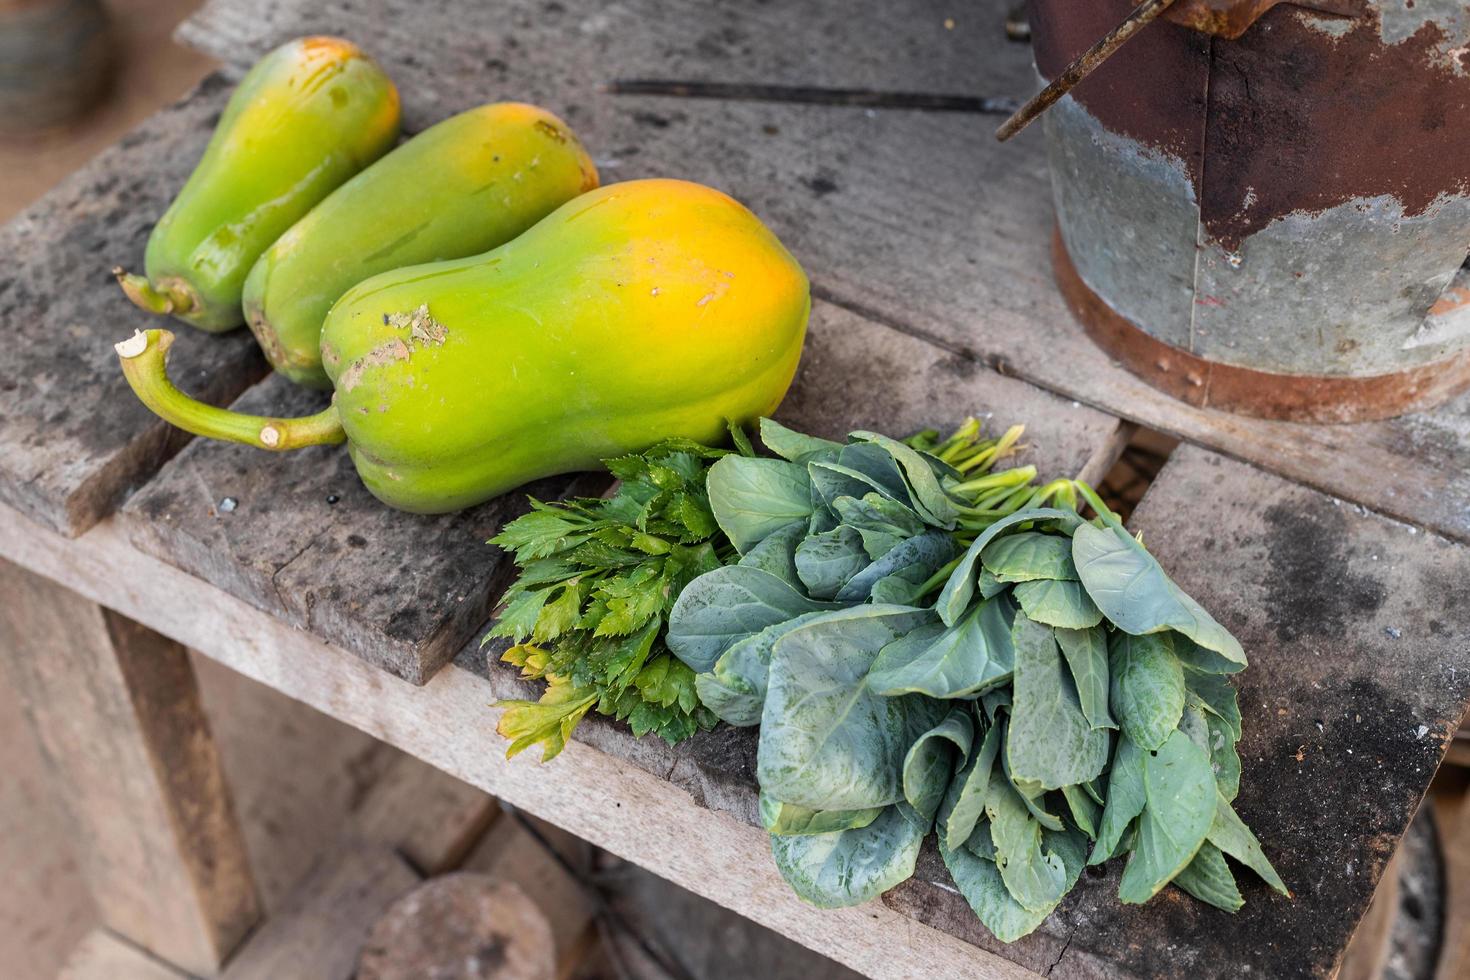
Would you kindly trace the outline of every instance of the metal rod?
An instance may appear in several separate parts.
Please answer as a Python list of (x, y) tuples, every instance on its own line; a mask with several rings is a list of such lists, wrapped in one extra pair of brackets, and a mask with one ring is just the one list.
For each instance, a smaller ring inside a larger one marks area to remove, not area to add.
[(1016, 111), (1020, 101), (1010, 97), (988, 97), (916, 92), (897, 92), (866, 89), (653, 79), (616, 79), (606, 84), (603, 89), (613, 95), (643, 95), (825, 105), (874, 108), (892, 108), (996, 114), (1008, 114)]
[(1070, 64), (1039, 93), (1028, 101), (998, 128), (995, 135), (999, 141), (1005, 142), (1018, 133), (1100, 65), (1124, 43), (1168, 8), (1176, 0), (1144, 0), (1116, 27)]

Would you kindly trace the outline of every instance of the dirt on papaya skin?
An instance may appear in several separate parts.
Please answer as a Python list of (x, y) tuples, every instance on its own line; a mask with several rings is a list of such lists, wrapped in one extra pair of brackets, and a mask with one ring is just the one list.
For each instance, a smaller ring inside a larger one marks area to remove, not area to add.
[(287, 353), (279, 338), (278, 333), (261, 308), (252, 304), (246, 307), (246, 322), (251, 332), (270, 363), (275, 367), (287, 363)]
[[(362, 380), (364, 374), (368, 369), (410, 359), (415, 352), (421, 348), (442, 346), (448, 335), (448, 329), (430, 315), (427, 304), (422, 304), (412, 311), (384, 314), (383, 322), (391, 328), (408, 330), (407, 338), (396, 338), (379, 345), (352, 362), (338, 378), (336, 388), (343, 392), (351, 392)], [(334, 360), (339, 356), (334, 349), (332, 353)], [(326, 361), (326, 347), (323, 356)]]

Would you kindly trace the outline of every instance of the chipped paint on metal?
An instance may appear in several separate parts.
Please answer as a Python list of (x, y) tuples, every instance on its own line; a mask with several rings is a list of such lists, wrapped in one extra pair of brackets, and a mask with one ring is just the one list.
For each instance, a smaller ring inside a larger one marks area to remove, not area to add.
[(1421, 214), (1406, 214), (1403, 205), (1390, 195), (1351, 201), (1320, 212), (1293, 212), (1245, 239), (1236, 251), (1208, 241), (1201, 247), (1195, 284), (1195, 331), (1191, 351), (1210, 360), (1272, 372), (1323, 375), (1378, 375), (1438, 360), (1459, 346), (1452, 340), (1408, 347), (1464, 259), (1470, 219), (1470, 197), (1445, 196)]
[(1182, 160), (1111, 131), (1074, 100), (1065, 97), (1045, 117), (1056, 211), (1062, 234), (1082, 279), (1126, 318), (1138, 324), (1146, 324), (1166, 342), (1188, 347), (1195, 265), (1194, 243), (1199, 214), (1193, 184)]
[[(1462, 352), (1470, 351), (1470, 283), (1459, 269), (1470, 244), (1470, 173), (1462, 163), (1470, 147), (1470, 0), (1346, 0), (1363, 11), (1355, 19), (1284, 4), (1269, 10), (1237, 41), (1210, 38), (1165, 23), (1132, 51), (1126, 48), (1055, 107), (1046, 121), (1059, 231), (1077, 279), (1120, 318), (1170, 348), (1237, 373), (1216, 372), (1206, 387), (1240, 386), (1243, 399), (1253, 373), (1266, 377), (1297, 375), (1325, 396), (1359, 398), (1375, 384), (1401, 388), (1396, 402), (1421, 406), (1430, 391), (1448, 393), (1448, 375), (1465, 376)], [(1037, 38), (1037, 63), (1043, 74), (1080, 44), (1077, 11), (1063, 0), (1034, 0), (1033, 27), (1054, 32)], [(1107, 20), (1130, 6), (1130, 0), (1101, 0), (1082, 20)], [(1351, 405), (1325, 411), (1324, 417), (1354, 417)], [(1380, 411), (1394, 399), (1369, 396)], [(1103, 339), (1127, 336), (1121, 327), (1102, 334)]]

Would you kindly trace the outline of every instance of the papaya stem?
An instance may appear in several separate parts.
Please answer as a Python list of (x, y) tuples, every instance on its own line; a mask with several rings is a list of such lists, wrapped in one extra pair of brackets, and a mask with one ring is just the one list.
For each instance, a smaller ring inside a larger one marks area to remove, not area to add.
[(163, 420), (196, 435), (243, 444), (274, 451), (285, 451), (313, 445), (342, 443), (346, 437), (334, 404), (318, 414), (296, 418), (280, 418), (251, 415), (209, 405), (192, 398), (178, 389), (167, 377), (167, 356), (175, 338), (171, 331), (158, 329), (137, 332), (129, 339), (115, 345), (126, 380), (143, 403)]
[(148, 312), (161, 315), (172, 314), (187, 314), (196, 307), (196, 299), (192, 291), (179, 282), (170, 282), (156, 287), (146, 276), (128, 273), (121, 266), (113, 268), (112, 273), (125, 294), (136, 306)]

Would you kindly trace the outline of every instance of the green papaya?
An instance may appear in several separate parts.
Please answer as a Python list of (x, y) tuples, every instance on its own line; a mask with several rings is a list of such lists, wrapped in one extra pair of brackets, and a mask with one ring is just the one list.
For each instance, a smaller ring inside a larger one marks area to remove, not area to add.
[(255, 263), (244, 285), (243, 307), (246, 320), (274, 368), (296, 382), (319, 388), (331, 387), (319, 354), (320, 329), (331, 305), (352, 286), (376, 274), (411, 265), (478, 254), (514, 238), (564, 202), (598, 185), (597, 172), (588, 154), (564, 122), (543, 109), (524, 104), (506, 103), (481, 106), (447, 119), (412, 138), (343, 184), (276, 240)]
[(725, 437), (727, 421), (748, 423), (775, 410), (797, 368), (810, 308), (809, 286), (802, 269), (771, 232), (745, 207), (714, 189), (676, 180), (641, 180), (602, 187), (569, 201), (516, 239), (481, 255), (395, 270), (361, 282), (336, 301), (323, 326), (320, 352), (335, 390), (331, 406), (314, 416), (287, 420), (240, 414), (194, 402), (168, 383), (165, 360), (172, 334), (151, 329), (117, 345), (123, 371), (137, 395), (161, 417), (194, 433), (276, 450), (345, 440), (362, 480), (383, 502), (408, 511), (441, 512), (469, 506), (542, 476), (597, 467), (599, 460), (641, 450), (667, 437), (685, 437), (710, 444)]
[(376, 63), (349, 41), (330, 37), (307, 37), (284, 44), (255, 63), (232, 95), (195, 170), (150, 235), (145, 254), (145, 276), (113, 271), (130, 300), (149, 312), (172, 315), (205, 331), (218, 332), (242, 324), (241, 289), (254, 262), (278, 237), (344, 181), (388, 151), (398, 136), (400, 113), (397, 89)]

